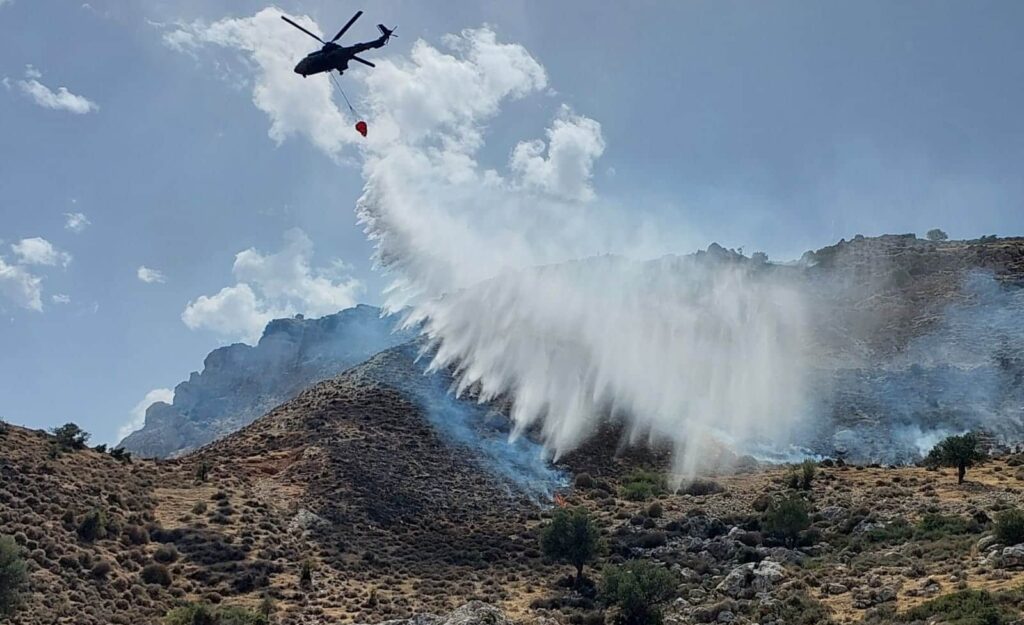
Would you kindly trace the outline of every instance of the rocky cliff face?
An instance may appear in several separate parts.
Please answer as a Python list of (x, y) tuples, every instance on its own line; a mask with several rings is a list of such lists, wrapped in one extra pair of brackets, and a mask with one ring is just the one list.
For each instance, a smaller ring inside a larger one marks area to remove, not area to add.
[(235, 344), (215, 350), (205, 358), (203, 372), (193, 372), (188, 380), (176, 386), (173, 404), (156, 402), (147, 409), (144, 427), (125, 438), (120, 444), (138, 455), (160, 457), (175, 455), (201, 446), (237, 430), (317, 382), (334, 376), (385, 349), (411, 340), (413, 333), (395, 330), (396, 319), (382, 319), (378, 308), (362, 305), (318, 319), (291, 318), (275, 320), (269, 323), (257, 345)]

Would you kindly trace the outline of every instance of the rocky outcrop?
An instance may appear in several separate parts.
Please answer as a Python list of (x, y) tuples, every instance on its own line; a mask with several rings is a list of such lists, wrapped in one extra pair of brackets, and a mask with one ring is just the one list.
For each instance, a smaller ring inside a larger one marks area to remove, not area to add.
[(407, 331), (396, 331), (394, 318), (382, 318), (379, 308), (362, 305), (317, 319), (292, 318), (270, 321), (257, 345), (235, 344), (214, 350), (205, 358), (203, 372), (193, 372), (188, 380), (176, 386), (173, 404), (156, 402), (147, 409), (144, 427), (125, 438), (120, 445), (135, 454), (148, 457), (167, 457), (196, 448), (237, 430), (315, 383), (334, 376), (387, 348), (410, 341), (414, 333)]

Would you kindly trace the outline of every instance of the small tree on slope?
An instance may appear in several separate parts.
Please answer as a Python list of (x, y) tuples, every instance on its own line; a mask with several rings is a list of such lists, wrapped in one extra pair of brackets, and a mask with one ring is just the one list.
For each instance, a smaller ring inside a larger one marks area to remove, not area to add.
[(967, 468), (971, 467), (985, 460), (988, 456), (981, 448), (978, 435), (973, 432), (958, 436), (951, 436), (938, 443), (929, 453), (926, 459), (926, 464), (932, 466), (957, 467), (958, 484), (963, 484)]
[(543, 529), (541, 540), (541, 546), (544, 554), (553, 559), (571, 564), (577, 569), (575, 581), (578, 586), (582, 578), (583, 567), (597, 557), (601, 550), (600, 532), (595, 522), (585, 508), (559, 509), (554, 515), (552, 522)]

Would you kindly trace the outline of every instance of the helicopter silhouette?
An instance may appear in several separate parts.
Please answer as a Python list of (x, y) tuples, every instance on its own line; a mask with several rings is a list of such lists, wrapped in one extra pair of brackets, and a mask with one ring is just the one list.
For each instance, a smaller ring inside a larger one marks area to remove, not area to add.
[(335, 43), (352, 25), (362, 14), (361, 9), (344, 25), (334, 38), (327, 42), (282, 14), (281, 19), (320, 42), (323, 46), (320, 50), (312, 52), (300, 61), (294, 68), (294, 72), (304, 77), (320, 73), (335, 71), (342, 75), (347, 70), (350, 61), (355, 61), (374, 68), (375, 64), (356, 55), (367, 50), (380, 48), (387, 44), (396, 29), (389, 29), (382, 24), (377, 25), (382, 35), (374, 40), (349, 46), (343, 46)]

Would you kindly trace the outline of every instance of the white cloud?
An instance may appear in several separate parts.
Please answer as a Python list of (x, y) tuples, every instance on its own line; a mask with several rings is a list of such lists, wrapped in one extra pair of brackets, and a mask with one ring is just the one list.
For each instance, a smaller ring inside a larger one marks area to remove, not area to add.
[[(564, 199), (584, 201), (593, 199), (594, 193), (590, 185), (594, 161), (602, 155), (605, 147), (600, 124), (595, 120), (573, 114), (568, 107), (563, 107), (553, 124), (547, 131), (548, 143), (538, 140), (518, 143), (511, 156), (510, 167), (518, 175), (521, 184)], [(547, 149), (547, 158), (543, 155)]]
[[(295, 63), (310, 51), (311, 39), (280, 20), (281, 10), (268, 8), (249, 18), (226, 19), (210, 24), (200, 21), (178, 26), (176, 30), (166, 33), (164, 39), (166, 44), (180, 51), (192, 52), (205, 45), (213, 45), (245, 51), (255, 70), (253, 103), (271, 118), (270, 137), (279, 143), (293, 135), (302, 135), (329, 154), (337, 157), (345, 145), (361, 139), (352, 126), (354, 122), (333, 102), (332, 85), (325, 75), (304, 80), (292, 71)], [(295, 21), (315, 33), (321, 32), (314, 22), (307, 16), (291, 16)]]
[(24, 239), (12, 244), (11, 248), (18, 258), (21, 264), (30, 265), (60, 266), (65, 267), (72, 261), (71, 255), (56, 248), (46, 239), (38, 237)]
[(13, 4), (14, 0), (0, 0), (0, 7), (2, 7), (9, 4)]
[(0, 256), (0, 294), (11, 300), (17, 305), (31, 310), (42, 311), (41, 284), (43, 279), (38, 276), (34, 275), (22, 266), (7, 264), (4, 259)]
[(182, 314), (182, 320), (190, 329), (207, 329), (229, 338), (254, 342), (258, 340), (267, 321), (300, 313), (311, 316), (323, 316), (354, 305), (363, 287), (361, 282), (340, 272), (337, 263), (321, 270), (312, 267), (313, 243), (300, 229), (292, 229), (284, 234), (284, 248), (276, 253), (264, 254), (254, 248), (237, 253), (232, 271), (237, 283), (211, 295), (204, 295), (189, 303)]
[(147, 284), (156, 283), (164, 283), (166, 279), (165, 275), (159, 270), (147, 267), (143, 265), (137, 269), (137, 275), (138, 279)]
[(148, 392), (143, 399), (136, 404), (131, 411), (131, 419), (119, 428), (116, 441), (112, 444), (116, 444), (133, 432), (143, 427), (145, 420), (145, 413), (149, 406), (157, 402), (172, 403), (174, 396), (174, 390), (166, 388), (157, 388)]
[(65, 229), (69, 230), (76, 233), (80, 233), (91, 224), (91, 223), (84, 213), (78, 212), (72, 212), (70, 213), (64, 213), (65, 219)]
[(56, 304), (67, 304), (71, 302), (71, 298), (65, 294), (58, 293), (51, 296), (51, 301)]
[(62, 110), (77, 114), (85, 114), (99, 110), (99, 106), (94, 102), (83, 96), (72, 93), (64, 86), (59, 87), (56, 92), (39, 81), (43, 74), (31, 66), (27, 66), (24, 80), (18, 81), (18, 85), (25, 94), (33, 99), (38, 106), (54, 110)]

